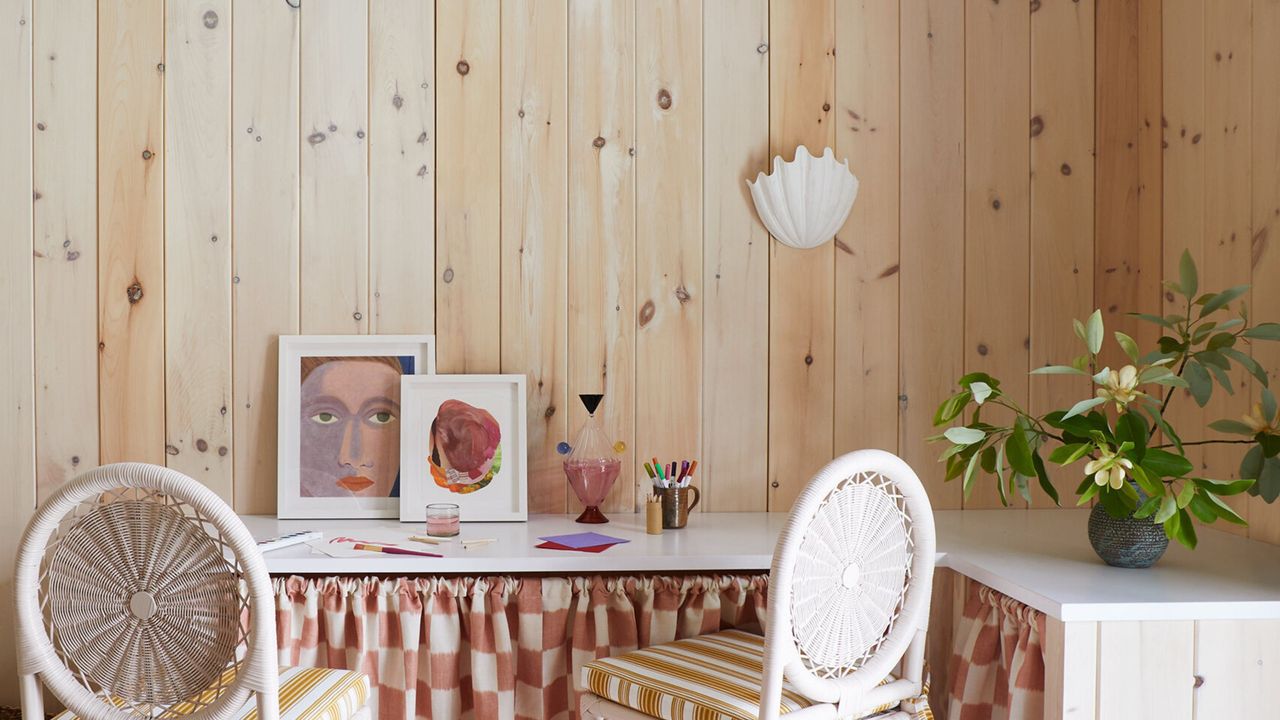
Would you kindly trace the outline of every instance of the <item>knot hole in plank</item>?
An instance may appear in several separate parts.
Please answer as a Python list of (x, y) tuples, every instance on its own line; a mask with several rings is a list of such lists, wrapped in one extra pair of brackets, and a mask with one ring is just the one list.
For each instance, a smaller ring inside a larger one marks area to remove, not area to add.
[(663, 110), (669, 110), (672, 105), (672, 97), (670, 92), (665, 88), (661, 88), (657, 94), (656, 100), (659, 107)]

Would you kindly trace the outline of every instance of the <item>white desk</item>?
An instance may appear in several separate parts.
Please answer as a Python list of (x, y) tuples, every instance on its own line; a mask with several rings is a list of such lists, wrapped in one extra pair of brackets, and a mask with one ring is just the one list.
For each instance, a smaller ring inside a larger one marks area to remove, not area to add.
[[(1200, 548), (1193, 552), (1174, 544), (1156, 567), (1144, 571), (1106, 567), (1092, 552), (1086, 536), (1087, 511), (1067, 510), (938, 511), (938, 565), (964, 577), (936, 582), (930, 641), (936, 684), (945, 691), (945, 668), (965, 582), (977, 581), (1045, 613), (1046, 718), (1181, 718), (1268, 717), (1280, 703), (1280, 686), (1271, 675), (1280, 664), (1280, 548), (1211, 530), (1200, 531)], [(407, 574), (539, 574), (766, 572), (786, 515), (759, 513), (698, 513), (686, 528), (648, 536), (640, 515), (618, 514), (603, 526), (577, 525), (570, 516), (535, 516), (527, 523), (464, 523), (461, 538), (495, 537), (498, 542), (469, 551), (456, 542), (434, 550), (447, 557), (427, 558), (372, 554), (356, 559), (329, 558), (301, 545), (267, 554), (267, 567), (272, 574), (390, 575)], [(391, 521), (279, 521), (272, 517), (245, 517), (246, 524), (258, 538), (314, 528), (331, 537), (365, 531), (414, 533), (422, 526)], [(537, 537), (592, 530), (630, 540), (599, 554), (536, 549)]]
[[(1174, 544), (1156, 567), (1146, 570), (1126, 570), (1104, 566), (1089, 547), (1085, 530), (1087, 511), (1063, 510), (937, 512), (939, 563), (1063, 621), (1280, 619), (1280, 549), (1220, 532), (1204, 531), (1196, 552)], [(357, 559), (329, 558), (300, 545), (266, 554), (271, 574), (414, 574), (597, 573), (747, 571), (768, 571), (775, 542), (787, 516), (780, 513), (709, 513), (695, 515), (687, 528), (647, 536), (640, 514), (617, 514), (607, 525), (591, 526), (574, 523), (571, 516), (535, 515), (526, 523), (465, 523), (460, 538), (497, 538), (493, 544), (465, 551), (458, 542), (438, 547), (413, 546), (447, 556), (431, 558), (371, 554)], [(420, 524), (401, 524), (392, 520), (279, 521), (272, 517), (248, 516), (243, 519), (257, 538), (304, 529), (320, 529), (328, 538), (370, 529), (408, 534), (421, 530)], [(538, 537), (593, 530), (631, 541), (598, 554), (537, 549)]]

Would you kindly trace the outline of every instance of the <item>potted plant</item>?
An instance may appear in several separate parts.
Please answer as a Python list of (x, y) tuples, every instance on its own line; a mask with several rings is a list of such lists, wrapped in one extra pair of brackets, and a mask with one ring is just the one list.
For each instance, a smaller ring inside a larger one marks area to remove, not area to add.
[[(1086, 351), (1068, 364), (1037, 368), (1031, 373), (1090, 376), (1096, 393), (1069, 407), (1040, 415), (1031, 414), (1000, 390), (1000, 380), (980, 371), (959, 378), (959, 391), (940, 404), (934, 418), (935, 427), (959, 423), (929, 440), (945, 442), (946, 480), (961, 479), (966, 498), (980, 472), (995, 478), (1005, 505), (1016, 492), (1030, 503), (1033, 482), (1058, 505), (1060, 496), (1047, 471), (1047, 463), (1080, 467), (1083, 477), (1076, 490), (1077, 506), (1096, 501), (1090, 517), (1090, 540), (1107, 563), (1127, 567), (1148, 567), (1162, 555), (1170, 537), (1193, 549), (1197, 541), (1194, 521), (1247, 524), (1222, 497), (1248, 492), (1271, 503), (1280, 495), (1280, 432), (1276, 397), (1268, 387), (1268, 372), (1250, 356), (1249, 347), (1256, 341), (1280, 341), (1280, 322), (1252, 324), (1242, 297), (1250, 286), (1240, 285), (1219, 292), (1200, 294), (1196, 267), (1189, 253), (1182, 254), (1179, 281), (1166, 283), (1166, 289), (1182, 300), (1183, 310), (1166, 315), (1130, 314), (1164, 329), (1157, 348), (1143, 354), (1135, 339), (1119, 331), (1112, 335), (1129, 360), (1122, 368), (1097, 367), (1105, 336), (1101, 311), (1096, 311), (1084, 322), (1074, 321), (1074, 329)], [(1235, 393), (1228, 371), (1235, 365), (1249, 372), (1261, 389), (1249, 415), (1213, 421), (1207, 428), (1233, 437), (1185, 438), (1165, 417), (1170, 404), (1188, 395), (1203, 408), (1218, 386), (1227, 393)], [(1215, 444), (1239, 445), (1243, 456), (1237, 480), (1202, 478), (1187, 456), (1186, 447)]]

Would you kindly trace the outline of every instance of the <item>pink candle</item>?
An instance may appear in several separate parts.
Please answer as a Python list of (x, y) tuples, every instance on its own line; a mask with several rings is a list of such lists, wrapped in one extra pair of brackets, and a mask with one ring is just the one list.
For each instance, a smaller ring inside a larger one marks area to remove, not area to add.
[(459, 506), (455, 504), (440, 503), (426, 505), (426, 531), (429, 536), (436, 537), (452, 537), (458, 535), (460, 527)]

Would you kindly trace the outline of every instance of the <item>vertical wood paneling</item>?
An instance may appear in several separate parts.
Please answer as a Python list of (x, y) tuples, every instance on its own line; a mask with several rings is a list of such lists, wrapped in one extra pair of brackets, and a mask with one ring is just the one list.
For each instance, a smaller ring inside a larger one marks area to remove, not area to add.
[(578, 428), (586, 414), (576, 396), (583, 393), (604, 393), (603, 420), (606, 432), (627, 444), (620, 477), (605, 503), (605, 510), (634, 510), (635, 466), (635, 287), (635, 71), (634, 0), (570, 0), (569, 59), (569, 277), (573, 279), (569, 286), (569, 428)]
[(98, 164), (100, 461), (141, 461), (165, 464), (165, 423), (164, 372), (164, 194), (163, 125), (164, 0), (123, 0), (100, 5), (98, 20), (98, 137), (111, 139), (99, 147)]
[[(1280, 63), (1280, 0), (1257, 0), (1253, 3), (1252, 84), (1252, 233), (1251, 242), (1252, 286), (1250, 308), (1257, 320), (1272, 321), (1280, 314), (1280, 284), (1275, 279), (1280, 277), (1280, 73), (1275, 72)], [(1261, 498), (1251, 498), (1249, 537), (1280, 545), (1280, 507), (1266, 504)], [(1259, 342), (1252, 345), (1251, 354), (1269, 373), (1274, 392), (1280, 366), (1280, 344)], [(1261, 389), (1255, 380), (1253, 397), (1259, 397)]]
[[(1162, 0), (1138, 0), (1138, 208), (1138, 233), (1139, 281), (1141, 296), (1132, 299), (1137, 303), (1132, 311), (1157, 314), (1161, 312), (1163, 236), (1163, 86)], [(1140, 347), (1154, 347), (1163, 330), (1151, 323), (1142, 322), (1130, 326), (1131, 334), (1139, 343)]]
[[(636, 445), (642, 453), (670, 459), (698, 458), (701, 451), (703, 310), (702, 102), (702, 5), (700, 0), (654, 0), (636, 5), (636, 189), (636, 301), (638, 308), (636, 351), (636, 413), (647, 421), (637, 426)], [(644, 477), (640, 461), (635, 462), (637, 477)]]
[(567, 485), (556, 445), (568, 436), (567, 357), (567, 102), (567, 0), (519, 0), (503, 4), (502, 113), (503, 122), (502, 201), (502, 372), (528, 375), (529, 512), (565, 512)]
[(897, 452), (899, 289), (899, 3), (895, 0), (861, 0), (836, 4), (836, 108), (829, 118), (836, 128), (836, 157), (847, 161), (861, 183), (854, 208), (835, 241), (834, 420), (834, 453), (870, 447)]
[(41, 499), (78, 473), (98, 464), (97, 272), (98, 268), (96, 159), (97, 147), (97, 14), (94, 0), (40, 0), (33, 9), (42, 21), (34, 26), (34, 217), (35, 355), (37, 426), (37, 482)]
[[(1015, 402), (1025, 407), (1028, 398), (1030, 281), (1029, 276), (1029, 104), (1030, 6), (1026, 3), (994, 3), (987, 0), (966, 0), (965, 125), (966, 162), (965, 175), (965, 371), (985, 371), (1002, 380), (1001, 390)], [(973, 492), (964, 507), (1002, 507), (994, 481), (975, 483)], [(1009, 418), (1005, 413), (984, 419), (1000, 424)], [(1020, 508), (1024, 503), (1015, 497), (1009, 504)]]
[(942, 466), (935, 461), (941, 449), (924, 441), (933, 434), (932, 419), (936, 406), (954, 392), (954, 382), (964, 372), (965, 254), (965, 112), (964, 89), (965, 43), (963, 5), (945, 0), (901, 3), (901, 205), (900, 382), (902, 402), (899, 449), (903, 457), (923, 479), (935, 509), (953, 509), (961, 507), (960, 483), (943, 483)]
[[(1043, 0), (1031, 14), (1030, 271), (1030, 359), (1032, 367), (1066, 363), (1084, 351), (1071, 329), (1073, 318), (1085, 319), (1094, 308), (1094, 3), (1090, 0)], [(1068, 407), (1090, 394), (1090, 380), (1059, 375), (1029, 377), (1030, 411), (1040, 413)], [(1050, 464), (1050, 471), (1066, 490), (1078, 481), (1079, 468), (1059, 469)], [(1036, 497), (1036, 505), (1049, 505), (1052, 501), (1041, 495)]]
[(368, 87), (368, 5), (340, 0), (309, 0), (301, 10), (301, 260), (301, 331), (310, 334), (360, 334), (368, 331)]
[[(787, 510), (814, 471), (831, 459), (833, 448), (834, 399), (834, 242), (804, 251), (773, 241), (770, 269), (769, 416), (769, 509)], [(770, 153), (792, 160), (798, 145), (805, 145), (812, 154), (821, 155), (826, 147), (834, 146), (835, 58), (835, 0), (812, 0), (801, 3), (770, 3)]]
[[(1198, 0), (1163, 0), (1163, 23), (1162, 32), (1164, 129), (1163, 182), (1163, 281), (1178, 282), (1179, 260), (1184, 250), (1190, 251), (1200, 268), (1204, 268), (1205, 189), (1204, 182), (1205, 163), (1204, 148), (1205, 117), (1204, 4)], [(1174, 395), (1166, 417), (1175, 428), (1205, 428), (1207, 423), (1205, 413), (1196, 406), (1188, 391), (1178, 390)], [(1164, 296), (1164, 313), (1188, 314), (1184, 303), (1167, 291)], [(1198, 467), (1202, 467), (1204, 454), (1200, 448), (1190, 447), (1186, 452), (1188, 459)]]
[(166, 5), (164, 198), (165, 339), (166, 460), (169, 466), (203, 482), (225, 500), (232, 501), (232, 345), (231, 288), (232, 279), (230, 114), (231, 108), (231, 0), (203, 0), (197, 3), (169, 0)]
[(496, 372), (500, 366), (501, 219), (500, 208), (501, 178), (500, 9), (498, 0), (439, 0), (436, 8), (437, 146), (436, 240), (437, 366), (441, 373), (473, 373)]
[(1042, 647), (1044, 652), (1045, 677), (1044, 700), (1044, 720), (1093, 720), (1097, 717), (1096, 708), (1099, 629), (1097, 622), (1076, 622), (1066, 623), (1046, 615)]
[(1100, 624), (1097, 673), (1098, 693), (1098, 720), (1160, 720), (1192, 717), (1195, 649), (1195, 623), (1191, 621), (1161, 622), (1106, 622)]
[(434, 330), (435, 192), (435, 124), (434, 5), (416, 0), (373, 0), (369, 6), (370, 37), (369, 156), (369, 240), (371, 333), (430, 333)]
[[(21, 534), (35, 506), (36, 491), (34, 386), (33, 373), (33, 272), (32, 263), (33, 223), (32, 144), (33, 123), (32, 55), (33, 15), (30, 0), (0, 0), (0, 56), (5, 64), (0, 79), (0, 139), (0, 166), (6, 169), (0, 176), (0, 267), (4, 267), (4, 280), (0, 284), (0, 337), (6, 338), (0, 348), (0, 426), (0, 450), (6, 459), (5, 501), (0, 512), (0, 557), (15, 557)], [(13, 642), (4, 642), (0, 654), (0, 704), (18, 706), (16, 687), (12, 679), (17, 677)], [(0, 573), (0, 614), (8, 622), (14, 617), (12, 567), (9, 563)]]
[(1274, 683), (1274, 670), (1280, 663), (1280, 620), (1250, 620), (1196, 621), (1194, 674), (1204, 682), (1194, 691), (1195, 715), (1196, 719), (1265, 717), (1280, 706), (1280, 684)]
[(277, 335), (299, 333), (300, 289), (299, 267), (300, 179), (299, 75), (300, 11), (284, 3), (262, 3), (251, 0), (237, 0), (234, 7), (233, 54), (233, 307), (234, 329), (233, 354), (234, 400), (233, 404), (235, 508), (242, 513), (274, 513), (276, 500)]
[[(1204, 257), (1201, 276), (1202, 291), (1217, 291), (1251, 281), (1251, 83), (1252, 67), (1251, 8), (1248, 0), (1233, 0), (1205, 6), (1205, 202)], [(1218, 387), (1205, 410), (1206, 422), (1221, 418), (1238, 418), (1250, 411), (1250, 375), (1235, 365), (1228, 374), (1235, 391), (1233, 395)], [(1242, 451), (1235, 446), (1207, 446), (1203, 457), (1209, 477), (1237, 478)], [(1250, 502), (1245, 494), (1225, 499), (1247, 521)], [(1244, 535), (1246, 527), (1220, 522), (1221, 529)], [(1217, 434), (1204, 428), (1195, 428), (1194, 437)], [(1260, 308), (1269, 319), (1275, 316), (1276, 308)], [(1238, 303), (1233, 303), (1230, 310), (1238, 310)]]
[(705, 215), (703, 284), (704, 312), (703, 363), (703, 444), (700, 485), (709, 511), (763, 511), (767, 508), (768, 384), (768, 310), (769, 236), (757, 218), (745, 180), (768, 170), (769, 152), (768, 0), (704, 0), (703, 202)]
[[(1141, 149), (1138, 138), (1142, 135), (1140, 24), (1140, 0), (1122, 0), (1098, 4), (1097, 29), (1097, 188), (1095, 290), (1095, 304), (1102, 309), (1108, 331), (1120, 330), (1152, 346), (1158, 335), (1151, 330), (1157, 326), (1125, 315), (1130, 312), (1154, 312), (1158, 310), (1160, 245), (1142, 241), (1151, 239), (1141, 233)], [(1108, 332), (1100, 362), (1106, 366), (1117, 367), (1130, 363)]]

